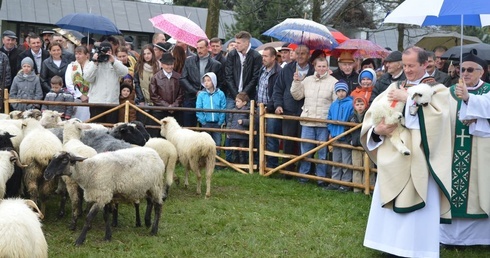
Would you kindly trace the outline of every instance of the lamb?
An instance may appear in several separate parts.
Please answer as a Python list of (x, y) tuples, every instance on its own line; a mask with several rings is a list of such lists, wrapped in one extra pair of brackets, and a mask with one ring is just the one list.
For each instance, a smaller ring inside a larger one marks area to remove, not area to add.
[[(5, 199), (0, 201), (0, 257), (32, 257), (41, 258), (48, 257), (48, 246), (43, 233), (39, 219), (43, 219), (43, 215), (39, 210), (34, 202), (30, 200), (16, 199)], [(32, 210), (31, 208), (35, 209), (37, 213)]]
[(110, 129), (110, 135), (117, 139), (120, 139), (125, 141), (131, 144), (134, 144), (140, 146), (144, 146), (147, 140), (145, 138), (140, 131), (136, 126), (136, 124), (132, 123), (120, 123), (115, 126), (111, 131)]
[(20, 168), (26, 167), (25, 165), (21, 164), (19, 158), (18, 153), (13, 150), (9, 151), (5, 151), (3, 150), (1, 151), (0, 152), (0, 199), (1, 199), (6, 195), (7, 181), (11, 178), (14, 173), (15, 168), (14, 161)]
[(174, 145), (177, 151), (179, 159), (185, 170), (185, 187), (188, 187), (188, 180), (189, 168), (197, 175), (197, 194), (201, 195), (201, 171), (204, 167), (206, 170), (206, 198), (211, 197), (211, 179), (215, 164), (216, 147), (213, 139), (207, 132), (195, 132), (191, 130), (182, 128), (173, 117), (167, 117), (161, 120), (161, 135), (164, 137)]
[[(57, 175), (68, 175), (84, 189), (84, 197), (86, 201), (94, 203), (89, 212), (83, 229), (75, 244), (80, 246), (84, 242), (92, 221), (100, 209), (104, 208), (105, 232), (105, 240), (110, 240), (112, 236), (109, 220), (110, 204), (116, 196), (133, 203), (146, 196), (149, 204), (145, 216), (145, 224), (148, 228), (151, 224), (151, 206), (155, 205), (155, 218), (151, 230), (151, 235), (156, 235), (164, 201), (168, 192), (168, 188), (163, 186), (164, 165), (157, 152), (149, 148), (142, 147), (129, 148), (111, 152), (100, 153), (90, 158), (81, 157), (69, 152), (64, 151), (57, 153), (45, 171), (44, 176), (46, 180), (51, 180)], [(74, 166), (74, 170), (67, 169), (69, 165)]]
[(57, 128), (62, 126), (60, 125), (62, 121), (61, 117), (62, 113), (58, 113), (57, 111), (48, 110), (44, 110), (42, 114), (41, 119), (39, 120), (41, 124), (44, 128)]
[(123, 149), (130, 148), (134, 147), (130, 144), (122, 140), (117, 139), (110, 135), (108, 131), (104, 129), (92, 129), (83, 132), (85, 133), (82, 135), (81, 141), (85, 144), (95, 149), (98, 153)]
[[(404, 144), (400, 137), (401, 132), (405, 130), (404, 125), (404, 116), (402, 113), (405, 106), (404, 102), (393, 101), (393, 102), (388, 101), (388, 97), (386, 93), (379, 102), (377, 102), (369, 108), (372, 112), (372, 121), (374, 126), (378, 125), (383, 119), (386, 125), (397, 124), (397, 127), (389, 137), (391, 142), (399, 152), (405, 155), (410, 155), (411, 153), (409, 149)], [(417, 107), (421, 105), (427, 105), (430, 101), (435, 92), (429, 84), (420, 84), (410, 87), (407, 91), (410, 97), (415, 103)]]
[[(87, 128), (89, 126), (79, 122), (75, 120), (64, 121), (63, 136), (64, 136), (63, 143), (63, 150), (71, 152), (76, 155), (86, 157), (94, 157), (97, 153), (94, 149), (82, 143), (80, 140), (82, 134), (82, 130)], [(82, 208), (82, 201), (81, 197), (83, 193), (76, 182), (68, 176), (64, 175), (63, 174), (62, 179), (66, 185), (66, 188), (71, 201), (72, 211), (72, 219), (69, 227), (71, 230), (75, 230), (78, 218), (81, 214)], [(61, 210), (64, 211), (66, 200), (66, 195), (62, 199)], [(72, 166), (70, 169), (74, 169)]]
[(36, 203), (40, 199), (41, 211), (45, 214), (45, 202), (47, 198), (56, 188), (58, 182), (52, 181), (47, 181), (43, 180), (43, 172), (55, 154), (62, 150), (62, 143), (53, 133), (41, 126), (41, 124), (37, 120), (30, 118), (23, 120), (23, 128), (24, 138), (21, 143), (19, 149), (19, 153), (22, 163), (29, 165), (25, 169), (24, 182), (31, 199)]
[(166, 184), (169, 188), (173, 184), (175, 168), (178, 157), (177, 151), (173, 144), (166, 140), (162, 138), (151, 138), (146, 142), (145, 147), (153, 149), (157, 152), (165, 165), (165, 176)]

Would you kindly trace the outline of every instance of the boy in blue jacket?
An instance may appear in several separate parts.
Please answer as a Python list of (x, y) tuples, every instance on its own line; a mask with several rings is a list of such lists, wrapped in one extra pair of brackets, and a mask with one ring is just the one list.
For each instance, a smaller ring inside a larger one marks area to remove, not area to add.
[[(226, 109), (226, 98), (224, 93), (220, 89), (216, 87), (217, 83), (217, 79), (216, 74), (212, 72), (207, 72), (201, 79), (201, 83), (204, 89), (198, 93), (196, 104), (196, 109), (211, 109), (222, 110)], [(196, 112), (196, 114), (198, 121), (202, 126), (204, 128), (220, 128), (224, 125), (225, 121), (225, 113), (215, 112)], [(221, 146), (221, 141), (222, 137), (220, 132), (208, 132), (214, 140), (217, 146)], [(219, 156), (219, 150), (218, 153)]]
[[(347, 122), (353, 113), (352, 96), (347, 96), (348, 88), (348, 84), (343, 80), (339, 80), (335, 85), (334, 89), (337, 96), (337, 98), (331, 105), (329, 110), (327, 119)], [(352, 162), (351, 150), (333, 146), (332, 161), (345, 164), (351, 164)], [(332, 179), (348, 182), (352, 182), (352, 170), (350, 169), (333, 166), (332, 171)], [(343, 133), (346, 126), (333, 124), (328, 124), (327, 126), (330, 135), (330, 139), (335, 137)], [(325, 189), (330, 190), (338, 190), (344, 192), (352, 191), (351, 187), (340, 186), (337, 184), (331, 184)], [(337, 139), (337, 143), (348, 144), (350, 143), (350, 135)]]

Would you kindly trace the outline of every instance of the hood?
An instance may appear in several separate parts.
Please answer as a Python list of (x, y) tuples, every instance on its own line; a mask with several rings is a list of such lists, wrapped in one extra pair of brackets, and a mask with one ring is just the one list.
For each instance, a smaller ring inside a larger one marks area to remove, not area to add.
[(22, 70), (23, 69), (19, 70), (17, 78), (20, 80), (18, 81), (26, 81), (24, 80), (30, 81), (34, 81), (37, 76), (34, 71), (30, 71), (32, 72), (26, 76), (25, 77), (22, 71)]
[(367, 68), (363, 70), (359, 73), (358, 81), (359, 85), (360, 88), (361, 86), (361, 82), (362, 80), (361, 75), (363, 72), (367, 72), (371, 73), (371, 74), (373, 78), (372, 83), (373, 87), (376, 83), (377, 78), (376, 77), (376, 73), (373, 69), (369, 68)]
[(209, 72), (205, 74), (201, 77), (201, 84), (204, 88), (204, 78), (205, 76), (209, 76), (211, 79), (215, 90), (216, 88), (217, 82), (217, 78), (215, 74), (216, 73), (210, 72)]

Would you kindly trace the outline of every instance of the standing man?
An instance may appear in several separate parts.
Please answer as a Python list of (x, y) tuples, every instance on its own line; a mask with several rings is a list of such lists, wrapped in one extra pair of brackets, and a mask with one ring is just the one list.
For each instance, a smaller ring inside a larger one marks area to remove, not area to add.
[[(273, 93), (273, 88), (277, 78), (282, 68), (277, 62), (276, 59), (277, 51), (272, 47), (266, 47), (262, 53), (262, 60), (263, 66), (260, 73), (258, 86), (257, 87), (257, 95), (256, 100), (257, 104), (264, 103), (267, 114), (268, 113), (274, 114), (274, 105), (272, 97)], [(279, 119), (269, 118), (266, 121), (266, 133), (281, 134), (281, 127)], [(277, 152), (279, 151), (279, 139), (271, 137), (267, 137), (266, 142), (266, 149), (270, 151)], [(278, 157), (267, 156), (267, 166), (273, 168), (278, 166)]]
[[(9, 30), (5, 30), (2, 35), (2, 43), (3, 45), (1, 49), (0, 47), (0, 51), (4, 53), (8, 57), (10, 70), (8, 76), (11, 80), (13, 78), (17, 75), (19, 68), (18, 70), (17, 61), (19, 57), (19, 55), (23, 52), (16, 45), (17, 41), (17, 37), (15, 33), (14, 32)], [(6, 88), (10, 89), (10, 83), (7, 85), (6, 83), (5, 86)], [(7, 78), (7, 75), (4, 77)], [(2, 66), (4, 65), (2, 62)]]
[(355, 62), (351, 52), (346, 51), (341, 53), (340, 57), (338, 58), (338, 62), (339, 68), (332, 73), (331, 75), (338, 80), (344, 80), (349, 86), (348, 96), (349, 94), (359, 86), (358, 78), (359, 74), (354, 70)]
[(480, 80), (486, 65), (486, 61), (472, 54), (463, 57), (461, 77), (464, 83), (458, 83), (450, 88), (452, 95), (452, 114), (456, 119), (454, 127), (455, 134), (454, 139), (452, 170), (451, 208), (452, 218), (451, 224), (441, 224), (441, 243), (447, 245), (458, 245), (462, 246), (475, 245), (490, 245), (490, 189), (487, 185), (490, 181), (490, 176), (486, 171), (490, 164), (489, 154), (490, 150), (490, 128), (489, 123), (485, 114), (489, 112), (479, 101), (480, 95), (487, 95), (490, 91), (490, 84)]
[(443, 84), (435, 84), (434, 78), (429, 78), (432, 83), (432, 88), (436, 93), (428, 105), (412, 108), (414, 102), (408, 94), (406, 88), (423, 82), (428, 83), (426, 70), (427, 64), (427, 56), (426, 51), (418, 47), (410, 47), (403, 52), (402, 61), (407, 81), (393, 83), (373, 101), (372, 105), (384, 105), (378, 101), (385, 101), (383, 97), (387, 95), (388, 101), (396, 101), (405, 103), (405, 127), (399, 135), (412, 153), (408, 156), (401, 154), (386, 137), (396, 129), (397, 125), (387, 125), (383, 121), (377, 125), (372, 124), (372, 109), (368, 109), (365, 116), (361, 132), (361, 143), (372, 160), (377, 164), (378, 174), (371, 205), (364, 241), (364, 246), (397, 256), (408, 257), (439, 257), (439, 225), (441, 220), (448, 221), (451, 216), (450, 201), (451, 167), (451, 127), (452, 121), (449, 105), (451, 96), (448, 89)]
[[(188, 58), (185, 62), (180, 81), (180, 85), (184, 90), (184, 96), (183, 107), (192, 108), (196, 108), (197, 95), (202, 88), (201, 79), (207, 72), (212, 72), (219, 76), (221, 65), (218, 61), (210, 58), (207, 39), (200, 39), (197, 43), (197, 55)], [(183, 127), (196, 127), (197, 125), (196, 111), (183, 111)], [(218, 77), (218, 86), (223, 78)]]
[[(110, 59), (106, 62), (98, 62), (98, 53), (95, 53), (91, 61), (84, 68), (85, 70), (82, 78), (91, 84), (88, 94), (89, 99), (88, 100), (89, 103), (114, 104), (119, 104), (119, 97), (120, 87), (119, 80), (128, 73), (128, 68), (118, 60), (114, 56), (109, 42), (105, 41), (100, 44), (100, 47), (104, 47), (109, 49), (107, 53)], [(111, 112), (105, 116), (96, 120), (97, 122), (114, 123), (118, 123), (118, 112)], [(110, 109), (112, 107), (90, 107), (90, 113), (92, 117), (102, 113)]]
[(33, 66), (33, 70), (36, 74), (37, 75), (41, 73), (42, 62), (48, 58), (50, 57), (50, 55), (48, 51), (41, 48), (42, 46), (41, 39), (38, 35), (34, 34), (30, 34), (29, 39), (29, 49), (27, 49), (19, 55), (19, 57), (17, 61), (17, 69), (20, 70), (21, 66), (21, 61), (26, 57), (30, 57), (34, 62)]
[(164, 34), (162, 33), (155, 33), (152, 38), (152, 44), (154, 45), (158, 43), (164, 43), (166, 42), (166, 38)]
[(279, 51), (281, 56), (282, 62), (281, 67), (283, 67), (287, 65), (289, 63), (293, 61), (291, 58), (291, 53), (292, 49), (289, 47), (289, 43), (285, 43), (281, 48)]
[[(301, 109), (304, 104), (304, 99), (298, 101), (293, 98), (290, 91), (294, 75), (297, 71), (302, 79), (314, 73), (314, 66), (308, 63), (310, 56), (310, 52), (308, 46), (300, 45), (295, 50), (297, 58), (296, 60), (286, 65), (280, 72), (273, 89), (272, 98), (274, 106), (274, 110), (275, 114), (280, 115), (300, 116), (302, 111)], [(298, 121), (284, 119), (281, 126), (283, 135), (285, 136), (300, 137), (300, 125)], [(288, 140), (284, 140), (283, 143), (284, 153), (289, 154), (298, 155), (299, 146), (297, 142)], [(286, 169), (290, 171), (295, 171), (295, 166), (290, 164)]]
[(447, 68), (445, 60), (442, 60), (441, 58), (443, 54), (447, 51), (447, 48), (443, 46), (438, 46), (434, 48), (433, 51), (435, 55), (435, 65), (438, 70), (443, 72), (447, 72)]
[(44, 30), (40, 35), (42, 38), (42, 49), (48, 51), (49, 49), (49, 45), (51, 42), (51, 38), (52, 36), (55, 32), (51, 30)]
[(402, 53), (399, 51), (393, 51), (385, 58), (384, 63), (385, 68), (387, 72), (377, 79), (376, 83), (372, 91), (371, 96), (369, 100), (369, 106), (376, 97), (387, 89), (392, 83), (400, 81), (404, 81), (406, 79), (405, 75), (403, 71), (402, 58)]
[(446, 86), (446, 87), (450, 87), (451, 85), (451, 79), (449, 75), (437, 69), (436, 68), (435, 57), (435, 53), (431, 51), (427, 51), (428, 59), (428, 65), (426, 70), (429, 76), (433, 77), (436, 81)]
[(234, 107), (235, 98), (238, 93), (243, 91), (246, 92), (250, 99), (254, 99), (256, 94), (256, 88), (259, 78), (260, 70), (262, 66), (262, 56), (255, 50), (251, 48), (250, 40), (252, 37), (250, 33), (245, 31), (241, 31), (235, 35), (236, 49), (232, 51), (228, 54), (225, 69), (225, 73), (227, 100), (227, 109), (230, 109)]

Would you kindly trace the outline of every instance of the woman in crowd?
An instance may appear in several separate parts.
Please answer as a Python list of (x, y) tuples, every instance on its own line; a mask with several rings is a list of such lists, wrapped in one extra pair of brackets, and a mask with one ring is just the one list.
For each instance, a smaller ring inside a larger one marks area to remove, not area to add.
[[(90, 55), (88, 49), (84, 46), (79, 46), (75, 48), (75, 56), (76, 60), (68, 65), (64, 76), (67, 88), (70, 93), (74, 95), (75, 102), (88, 103), (88, 94), (90, 83), (83, 79), (84, 68), (89, 61)], [(90, 111), (88, 106), (77, 106), (73, 117), (77, 118), (83, 121), (90, 119)]]
[(187, 58), (185, 50), (180, 46), (175, 46), (172, 51), (172, 54), (174, 58), (174, 71), (179, 72), (177, 73), (181, 74), (185, 63), (186, 58)]
[(136, 94), (136, 104), (142, 106), (149, 105), (153, 105), (150, 98), (149, 87), (151, 79), (159, 70), (159, 66), (157, 61), (155, 58), (153, 47), (148, 44), (142, 48), (141, 53), (136, 65), (134, 77), (135, 86)]
[[(56, 75), (61, 76), (59, 77), (64, 78), (68, 65), (70, 62), (66, 55), (62, 53), (62, 48), (61, 44), (56, 42), (52, 42), (49, 47), (50, 57), (43, 61), (40, 76), (43, 93), (43, 98), (51, 89), (50, 82), (52, 77)], [(67, 85), (65, 81), (63, 85)]]
[(127, 68), (128, 66), (128, 74), (132, 76), (130, 77), (134, 77), (134, 72), (136, 64), (136, 60), (130, 55), (128, 49), (125, 47), (118, 47), (116, 50), (116, 55), (117, 59), (123, 63)]

